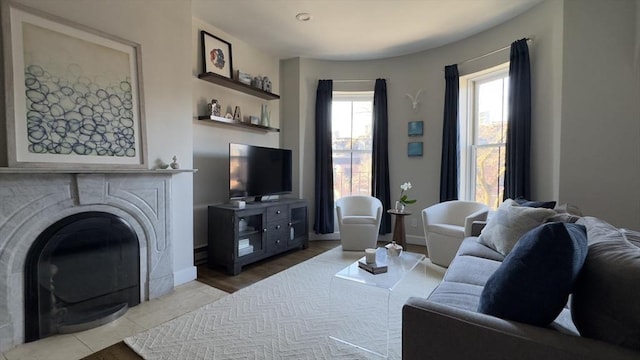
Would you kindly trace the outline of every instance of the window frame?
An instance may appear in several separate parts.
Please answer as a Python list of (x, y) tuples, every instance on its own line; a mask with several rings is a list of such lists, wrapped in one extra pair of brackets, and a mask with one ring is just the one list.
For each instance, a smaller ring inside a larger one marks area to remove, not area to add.
[[(374, 91), (333, 91), (332, 96), (332, 103), (338, 101), (348, 101), (352, 102), (357, 101), (370, 101), (372, 108), (371, 128), (373, 132), (373, 105)], [(333, 140), (332, 143), (332, 158), (336, 152), (344, 154), (351, 154), (351, 158), (353, 159), (353, 154), (372, 154), (372, 150), (353, 149), (353, 138), (352, 136), (351, 150), (337, 150), (333, 148)], [(350, 183), (349, 195), (354, 194), (353, 189), (353, 183)], [(353, 119), (352, 117), (351, 128), (351, 135), (353, 136)], [(332, 117), (332, 137), (333, 135), (333, 123), (334, 119)], [(335, 174), (335, 164), (331, 174)], [(336, 180), (334, 176), (334, 187)], [(368, 192), (371, 193), (371, 187)], [(352, 165), (351, 168), (353, 170)], [(370, 188), (371, 184), (369, 184)]]
[(483, 148), (493, 147), (500, 144), (505, 145), (505, 143), (497, 143), (476, 145), (474, 142), (478, 126), (477, 109), (478, 106), (477, 101), (478, 94), (476, 90), (481, 83), (488, 82), (509, 76), (509, 61), (502, 64), (480, 71), (465, 75), (460, 77), (459, 102), (459, 115), (460, 135), (459, 139), (460, 151), (460, 177), (459, 190), (460, 198), (469, 201), (475, 201), (476, 181), (476, 169), (474, 160), (476, 156), (478, 148)]

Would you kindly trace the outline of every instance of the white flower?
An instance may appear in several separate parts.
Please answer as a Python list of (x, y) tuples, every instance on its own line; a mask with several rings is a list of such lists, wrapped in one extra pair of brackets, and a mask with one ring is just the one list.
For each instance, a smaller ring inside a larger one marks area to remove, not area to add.
[(405, 182), (405, 183), (401, 185), (401, 189), (404, 191), (406, 191), (412, 188), (412, 186), (410, 182)]

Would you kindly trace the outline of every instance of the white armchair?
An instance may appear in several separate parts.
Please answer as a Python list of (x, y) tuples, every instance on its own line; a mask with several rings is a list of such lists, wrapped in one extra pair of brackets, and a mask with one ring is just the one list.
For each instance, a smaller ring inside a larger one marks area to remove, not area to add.
[(342, 245), (343, 251), (362, 251), (367, 248), (376, 248), (379, 229), (381, 223), (383, 207), (380, 200), (371, 196), (354, 195), (342, 197), (336, 201), (336, 205), (337, 217)]
[(448, 267), (455, 255), (462, 241), (466, 237), (471, 236), (471, 229), (474, 221), (486, 221), (489, 209), (487, 205), (475, 202), (455, 200), (436, 204), (422, 210), (422, 216), (427, 249), (430, 260), (435, 264)]

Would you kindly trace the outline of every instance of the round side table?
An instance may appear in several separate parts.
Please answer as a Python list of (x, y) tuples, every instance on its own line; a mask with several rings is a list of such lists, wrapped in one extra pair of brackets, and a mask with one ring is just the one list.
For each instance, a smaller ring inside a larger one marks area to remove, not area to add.
[(404, 220), (405, 215), (410, 215), (413, 213), (406, 211), (401, 212), (394, 209), (390, 209), (386, 212), (395, 216), (395, 223), (393, 236), (393, 240), (397, 244), (402, 246), (405, 251), (406, 249), (406, 238)]

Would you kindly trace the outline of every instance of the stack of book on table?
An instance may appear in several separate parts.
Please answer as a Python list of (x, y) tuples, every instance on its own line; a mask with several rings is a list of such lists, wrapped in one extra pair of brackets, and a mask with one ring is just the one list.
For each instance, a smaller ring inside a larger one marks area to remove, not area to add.
[(249, 254), (253, 252), (253, 245), (251, 245), (249, 240), (250, 239), (246, 238), (244, 239), (240, 239), (238, 242), (238, 256), (243, 256)]
[(373, 274), (387, 273), (388, 269), (386, 262), (386, 261), (375, 260), (377, 261), (373, 263), (368, 263), (363, 259), (358, 261), (358, 266), (363, 269)]

